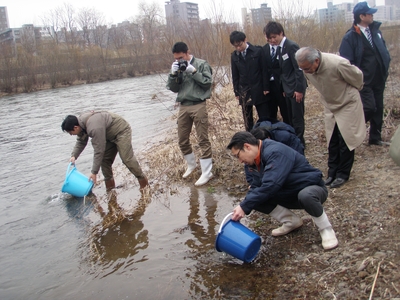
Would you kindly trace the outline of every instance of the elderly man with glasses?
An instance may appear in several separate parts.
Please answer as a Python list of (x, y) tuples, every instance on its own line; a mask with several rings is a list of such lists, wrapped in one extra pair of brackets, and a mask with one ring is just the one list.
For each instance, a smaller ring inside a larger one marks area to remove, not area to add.
[(303, 209), (311, 215), (321, 235), (323, 249), (328, 250), (337, 247), (338, 241), (322, 205), (327, 200), (328, 192), (323, 180), (321, 171), (311, 166), (303, 155), (281, 143), (268, 139), (262, 141), (257, 139), (250, 132), (238, 132), (232, 138), (227, 148), (231, 151), (232, 155), (248, 166), (253, 178), (250, 188), (244, 200), (234, 209), (232, 219), (237, 221), (254, 210), (267, 214), (283, 224), (280, 228), (272, 230), (272, 236), (278, 236), (285, 235), (303, 225), (302, 219), (292, 212), (291, 209)]

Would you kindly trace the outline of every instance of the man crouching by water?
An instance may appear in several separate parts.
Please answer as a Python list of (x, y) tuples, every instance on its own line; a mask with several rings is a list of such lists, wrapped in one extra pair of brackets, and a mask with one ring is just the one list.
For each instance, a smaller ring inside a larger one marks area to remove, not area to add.
[(90, 178), (95, 184), (100, 166), (104, 177), (107, 191), (115, 188), (115, 182), (113, 176), (112, 165), (118, 152), (122, 161), (132, 174), (138, 179), (141, 190), (148, 186), (148, 181), (141, 168), (134, 154), (131, 141), (132, 131), (128, 122), (120, 116), (116, 114), (104, 111), (96, 112), (93, 111), (83, 114), (77, 117), (73, 115), (68, 115), (62, 123), (61, 127), (64, 132), (77, 136), (76, 143), (71, 155), (70, 162), (74, 163), (86, 146), (90, 136), (94, 151), (94, 155)]
[(272, 236), (279, 236), (284, 235), (304, 225), (302, 220), (289, 209), (303, 209), (310, 214), (319, 230), (322, 240), (322, 245), (325, 250), (333, 249), (338, 246), (338, 241), (322, 205), (327, 199), (328, 191), (322, 179), (322, 172), (309, 164), (305, 157), (289, 147), (281, 143), (268, 139), (262, 141), (257, 139), (250, 132), (237, 132), (232, 138), (227, 147), (233, 156), (239, 159), (241, 163), (248, 165), (253, 178), (252, 184), (243, 201), (234, 209), (232, 219), (238, 221), (254, 209), (269, 215), (283, 224), (280, 228), (272, 230)]

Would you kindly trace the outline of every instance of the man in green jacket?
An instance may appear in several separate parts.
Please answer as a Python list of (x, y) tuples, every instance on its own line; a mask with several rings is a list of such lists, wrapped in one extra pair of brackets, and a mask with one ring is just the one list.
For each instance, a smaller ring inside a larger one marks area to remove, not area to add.
[(74, 163), (86, 146), (90, 136), (94, 152), (93, 161), (90, 178), (95, 184), (100, 167), (104, 176), (107, 191), (115, 187), (115, 182), (113, 176), (112, 165), (115, 159), (117, 153), (119, 153), (121, 160), (134, 176), (138, 179), (141, 190), (148, 185), (148, 181), (141, 168), (134, 154), (131, 141), (132, 135), (132, 131), (128, 122), (120, 116), (110, 112), (102, 111), (97, 112), (93, 111), (83, 114), (77, 117), (73, 115), (68, 115), (62, 123), (61, 127), (64, 132), (77, 136), (76, 144), (72, 152), (70, 161)]
[(196, 161), (190, 141), (190, 134), (194, 123), (201, 150), (200, 162), (202, 173), (201, 177), (196, 181), (195, 185), (200, 186), (205, 184), (214, 176), (211, 172), (212, 168), (212, 155), (211, 144), (208, 137), (208, 116), (206, 104), (206, 100), (210, 98), (211, 94), (212, 78), (212, 70), (209, 64), (204, 60), (196, 58), (191, 55), (187, 45), (182, 42), (178, 42), (173, 46), (172, 51), (174, 58), (166, 87), (173, 92), (177, 93), (176, 101), (179, 105), (178, 124), (178, 136), (180, 149), (187, 163), (188, 167), (186, 171), (183, 175), (183, 178), (187, 178), (196, 168)]

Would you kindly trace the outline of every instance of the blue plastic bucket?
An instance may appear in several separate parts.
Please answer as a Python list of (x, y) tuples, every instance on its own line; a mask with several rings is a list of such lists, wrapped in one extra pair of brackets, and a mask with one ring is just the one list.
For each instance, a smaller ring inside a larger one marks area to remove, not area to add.
[(261, 238), (256, 234), (245, 226), (239, 222), (231, 220), (225, 223), (226, 219), (232, 215), (232, 212), (226, 216), (221, 224), (215, 243), (216, 250), (220, 252), (224, 252), (233, 256), (245, 262), (251, 262), (256, 256), (261, 246)]
[(84, 175), (77, 170), (75, 166), (71, 169), (72, 164), (71, 162), (68, 166), (64, 183), (62, 187), (62, 192), (68, 193), (76, 197), (83, 197), (89, 194), (93, 186), (93, 182), (91, 179), (89, 182), (89, 178)]

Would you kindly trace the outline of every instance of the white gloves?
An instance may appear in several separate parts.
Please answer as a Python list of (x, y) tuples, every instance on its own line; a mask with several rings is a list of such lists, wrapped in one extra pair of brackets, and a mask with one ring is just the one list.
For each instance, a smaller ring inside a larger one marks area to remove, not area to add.
[(179, 68), (179, 64), (178, 61), (174, 61), (171, 67), (171, 74), (176, 74)]
[(189, 63), (187, 67), (186, 68), (185, 72), (192, 74), (192, 73), (196, 71), (195, 67)]

